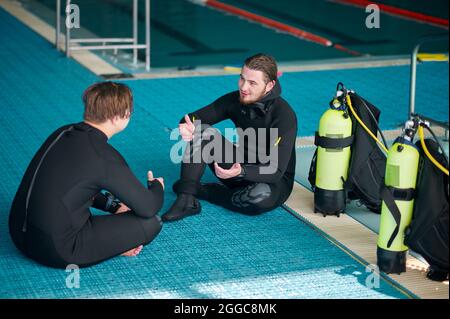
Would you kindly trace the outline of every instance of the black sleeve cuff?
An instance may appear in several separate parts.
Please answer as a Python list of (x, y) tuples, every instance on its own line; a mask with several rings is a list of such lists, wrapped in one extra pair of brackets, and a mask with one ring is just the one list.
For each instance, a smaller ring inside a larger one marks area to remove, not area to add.
[(102, 193), (98, 193), (93, 199), (93, 203), (92, 203), (91, 207), (105, 211), (105, 209), (107, 201), (107, 197)]
[(94, 208), (102, 210), (106, 212), (109, 212), (113, 214), (119, 209), (120, 205), (119, 201), (111, 194), (107, 192), (105, 194), (101, 193), (98, 193), (94, 198), (92, 206)]
[(240, 181), (245, 180), (246, 174), (247, 176), (245, 167), (242, 163), (241, 165), (241, 173), (238, 175), (232, 178), (235, 181)]
[(154, 190), (161, 189), (159, 190), (163, 191), (163, 187), (161, 183), (155, 178), (155, 179), (151, 181), (147, 181), (147, 188), (150, 190)]

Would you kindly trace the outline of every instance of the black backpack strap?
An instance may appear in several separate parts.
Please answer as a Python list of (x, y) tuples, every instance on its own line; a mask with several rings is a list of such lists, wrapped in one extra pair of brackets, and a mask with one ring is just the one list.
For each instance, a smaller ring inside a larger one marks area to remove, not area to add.
[(309, 181), (313, 191), (315, 190), (316, 173), (317, 157), (317, 149), (316, 149), (312, 158), (310, 167), (308, 175), (308, 181)]
[(397, 188), (389, 186), (385, 186), (391, 191), (391, 193), (395, 200), (398, 200), (409, 201), (415, 198), (415, 189), (411, 188), (405, 189)]
[(334, 149), (343, 148), (350, 146), (353, 142), (354, 141), (354, 137), (353, 135), (345, 138), (331, 138), (327, 137), (319, 136), (319, 134), (316, 130), (315, 135), (315, 137), (314, 144), (321, 147)]
[(396, 226), (387, 244), (388, 249), (391, 246), (393, 241), (398, 234), (401, 220), (401, 214), (394, 200), (399, 200), (408, 201), (414, 198), (415, 191), (411, 188), (407, 189), (403, 189), (387, 186), (382, 186), (380, 196), (381, 194), (381, 198), (385, 203), (396, 223)]

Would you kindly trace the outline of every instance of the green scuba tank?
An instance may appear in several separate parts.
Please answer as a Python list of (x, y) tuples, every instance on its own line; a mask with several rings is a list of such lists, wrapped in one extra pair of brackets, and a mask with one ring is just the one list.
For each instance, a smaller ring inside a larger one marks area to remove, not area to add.
[(403, 137), (399, 137), (389, 150), (387, 160), (385, 175), (385, 185), (381, 191), (382, 205), (380, 221), (379, 234), (377, 244), (377, 263), (381, 270), (387, 273), (400, 273), (406, 271), (406, 255), (408, 248), (404, 243), (404, 236), (405, 230), (411, 222), (414, 204), (414, 192), (416, 185), (420, 155), (416, 146), (409, 140)]
[(342, 91), (338, 91), (338, 95), (330, 104), (330, 109), (324, 112), (320, 119), (318, 132), (316, 132), (315, 141), (317, 148), (316, 170), (314, 196), (314, 203), (315, 211), (325, 215), (338, 215), (344, 211), (346, 202), (346, 197), (344, 187), (344, 183), (347, 178), (351, 153), (350, 146), (353, 140), (352, 131), (352, 121), (347, 111), (345, 104), (339, 102), (339, 98), (342, 94)]

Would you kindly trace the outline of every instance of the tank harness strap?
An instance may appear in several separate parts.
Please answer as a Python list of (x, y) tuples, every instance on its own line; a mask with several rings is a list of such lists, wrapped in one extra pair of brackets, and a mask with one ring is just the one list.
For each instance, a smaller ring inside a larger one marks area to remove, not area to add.
[(27, 224), (28, 210), (29, 202), (32, 190), (34, 186), (36, 176), (43, 161), (47, 154), (50, 150), (63, 135), (67, 132), (73, 130), (73, 126), (70, 126), (70, 127), (62, 131), (50, 145), (44, 153), (40, 160), (34, 173), (27, 193), (25, 207), (25, 213), (24, 222), (22, 227), (22, 231), (25, 232), (27, 231)]
[(388, 186), (386, 186), (391, 192), (395, 200), (399, 200), (408, 201), (413, 200), (415, 197), (415, 189), (411, 188), (405, 189)]
[(409, 201), (413, 199), (415, 195), (415, 191), (411, 188), (407, 189), (404, 189), (387, 186), (382, 186), (380, 195), (382, 199), (385, 203), (396, 223), (396, 226), (387, 244), (388, 249), (392, 244), (399, 231), (401, 220), (401, 214), (395, 202), (397, 200)]
[(317, 149), (316, 149), (313, 155), (313, 157), (311, 161), (312, 165), (311, 163), (310, 169), (308, 175), (308, 181), (310, 182), (313, 192), (315, 189), (316, 172), (317, 158)]
[(315, 137), (314, 144), (321, 147), (334, 149), (343, 148), (350, 146), (353, 142), (354, 141), (354, 137), (353, 135), (345, 138), (332, 138), (323, 136), (319, 136), (319, 134), (316, 130), (315, 135)]

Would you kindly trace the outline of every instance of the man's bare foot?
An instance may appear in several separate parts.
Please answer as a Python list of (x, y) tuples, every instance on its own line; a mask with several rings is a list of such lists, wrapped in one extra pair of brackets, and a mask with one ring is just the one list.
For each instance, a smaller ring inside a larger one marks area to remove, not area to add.
[(141, 245), (128, 251), (120, 255), (123, 256), (132, 257), (136, 256), (140, 253), (143, 248), (143, 245)]
[(131, 211), (131, 209), (124, 204), (122, 203), (120, 203), (120, 207), (119, 208), (115, 213), (115, 214), (119, 214)]

